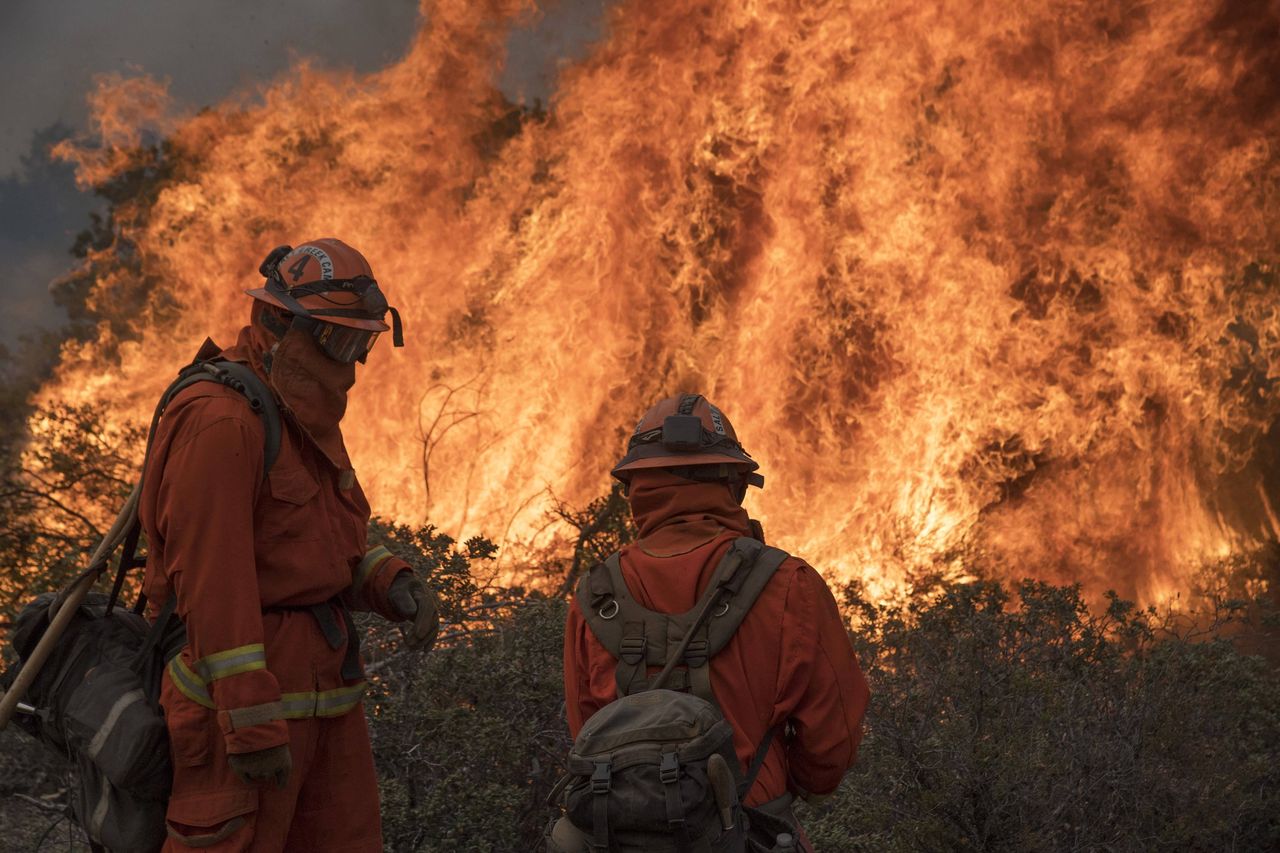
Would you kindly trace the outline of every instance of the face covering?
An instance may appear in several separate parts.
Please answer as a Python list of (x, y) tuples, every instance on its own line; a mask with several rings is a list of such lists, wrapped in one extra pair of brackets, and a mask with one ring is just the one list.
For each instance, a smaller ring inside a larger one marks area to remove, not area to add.
[(749, 515), (734, 498), (730, 487), (721, 483), (705, 483), (686, 480), (660, 469), (642, 469), (631, 474), (628, 498), (638, 530), (640, 548), (655, 556), (672, 556), (690, 551), (728, 530), (743, 535), (752, 535)]
[(339, 425), (347, 407), (347, 394), (355, 380), (355, 364), (335, 361), (324, 354), (308, 330), (292, 326), (263, 358), (269, 383), (280, 399), (312, 441), (339, 471), (348, 471), (352, 467), (344, 445)]

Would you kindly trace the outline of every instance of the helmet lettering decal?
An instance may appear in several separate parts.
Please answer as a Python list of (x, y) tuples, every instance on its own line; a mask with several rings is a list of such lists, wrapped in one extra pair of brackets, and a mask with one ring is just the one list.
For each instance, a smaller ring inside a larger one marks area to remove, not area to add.
[(715, 432), (723, 437), (726, 433), (721, 412), (715, 406), (709, 406), (710, 410), (710, 415)]
[[(334, 278), (334, 266), (331, 257), (321, 248), (311, 245), (304, 245), (297, 248), (296, 252), (313, 257), (319, 262), (321, 270), (320, 280), (330, 280)], [(288, 270), (292, 273), (295, 267), (301, 272), (303, 261), (300, 262)], [(294, 281), (298, 280), (298, 275), (294, 275)]]

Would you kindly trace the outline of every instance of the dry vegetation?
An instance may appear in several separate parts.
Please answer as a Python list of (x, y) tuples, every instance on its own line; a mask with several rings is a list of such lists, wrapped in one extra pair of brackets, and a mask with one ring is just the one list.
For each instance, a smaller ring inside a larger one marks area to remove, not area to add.
[[(903, 602), (873, 603), (855, 585), (842, 590), (853, 639), (872, 686), (873, 701), (859, 765), (832, 799), (804, 814), (819, 849), (880, 851), (1267, 850), (1280, 846), (1280, 680), (1271, 664), (1240, 649), (1241, 639), (1272, 631), (1258, 602), (1227, 597), (1231, 579), (1275, 565), (1275, 554), (1265, 553), (1219, 577), (1222, 588), (1203, 600), (1217, 608), (1194, 621), (1115, 600), (1090, 608), (1075, 588), (921, 579)], [(509, 588), (479, 580), (490, 576), (494, 546), (481, 538), (460, 545), (432, 528), (413, 530), (375, 522), (370, 533), (432, 576), (445, 601), (442, 642), (429, 656), (405, 649), (396, 630), (372, 618), (362, 623), (374, 689), (366, 706), (379, 767), (387, 848), (399, 851), (508, 851), (532, 849), (549, 814), (543, 802), (568, 746), (561, 689), (561, 641), (569, 576), (630, 536), (623, 503), (616, 494), (562, 516), (583, 531), (575, 546), (539, 567), (537, 589)], [(111, 436), (94, 429), (95, 412), (51, 412), (47, 425), (57, 437), (36, 480), (10, 449), (4, 483), (9, 496), (0, 509), (0, 610), (6, 620), (25, 599), (62, 581), (101, 522), (54, 512), (59, 505), (77, 506), (91, 477), (105, 493), (119, 494), (135, 434)], [(9, 840), (23, 849), (66, 849), (75, 831), (58, 815), (67, 787), (63, 764), (11, 730), (0, 737), (0, 810)]]

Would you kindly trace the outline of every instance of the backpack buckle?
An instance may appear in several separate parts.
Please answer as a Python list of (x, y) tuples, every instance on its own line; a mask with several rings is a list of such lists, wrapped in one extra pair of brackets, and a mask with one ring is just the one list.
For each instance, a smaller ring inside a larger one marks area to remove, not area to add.
[(645, 636), (630, 636), (622, 638), (619, 650), (619, 658), (628, 665), (636, 666), (645, 658), (646, 642)]
[(665, 785), (672, 785), (676, 783), (679, 777), (679, 764), (676, 752), (663, 752), (660, 767), (660, 781)]
[(708, 657), (708, 644), (707, 640), (696, 640), (689, 643), (684, 656), (685, 663), (690, 667), (695, 668), (702, 667), (707, 663)]
[(595, 768), (590, 780), (591, 786), (591, 790), (593, 794), (603, 794), (609, 792), (611, 785), (611, 763), (607, 762), (603, 762), (594, 764)]

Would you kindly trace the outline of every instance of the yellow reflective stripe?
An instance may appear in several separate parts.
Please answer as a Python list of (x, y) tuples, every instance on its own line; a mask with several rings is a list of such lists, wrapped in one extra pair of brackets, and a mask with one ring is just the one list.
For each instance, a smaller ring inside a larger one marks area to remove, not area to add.
[(179, 654), (171, 660), (168, 666), (169, 673), (174, 686), (185, 696), (198, 704), (210, 709), (216, 709), (204, 683), (197, 675), (189, 669)]
[(282, 695), (283, 718), (296, 719), (311, 717), (326, 717), (339, 716), (348, 712), (356, 707), (362, 699), (366, 689), (366, 683), (362, 681), (356, 684), (326, 691), (315, 692), (287, 693)]
[(356, 593), (360, 592), (376, 568), (384, 561), (394, 555), (384, 546), (377, 546), (369, 551), (357, 566), (353, 578), (353, 588)]
[(205, 683), (242, 673), (266, 668), (266, 658), (264, 645), (259, 643), (234, 648), (208, 655), (196, 662), (195, 669)]
[[(367, 685), (365, 681), (325, 691), (312, 691), (283, 694), (279, 703), (268, 703), (248, 709), (237, 709), (229, 712), (233, 715), (249, 710), (268, 709), (274, 714), (279, 712), (279, 718), (292, 719), (339, 716), (352, 710), (362, 701)], [(205, 683), (186, 665), (181, 656), (176, 656), (170, 662), (168, 667), (173, 684), (191, 700), (209, 709), (216, 710)], [(235, 723), (237, 728), (247, 723)]]

